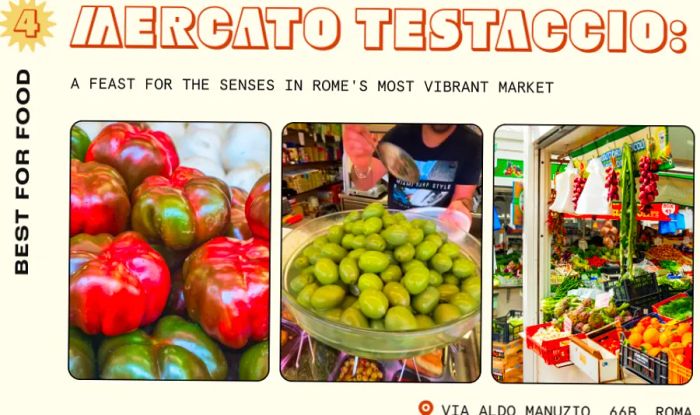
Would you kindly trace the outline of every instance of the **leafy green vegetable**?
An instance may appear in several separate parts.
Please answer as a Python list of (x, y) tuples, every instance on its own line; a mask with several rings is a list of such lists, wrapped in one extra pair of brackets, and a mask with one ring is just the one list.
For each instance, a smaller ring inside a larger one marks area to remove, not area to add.
[(659, 313), (664, 316), (673, 319), (681, 321), (686, 319), (692, 317), (692, 297), (682, 297), (677, 299), (663, 305), (659, 309)]

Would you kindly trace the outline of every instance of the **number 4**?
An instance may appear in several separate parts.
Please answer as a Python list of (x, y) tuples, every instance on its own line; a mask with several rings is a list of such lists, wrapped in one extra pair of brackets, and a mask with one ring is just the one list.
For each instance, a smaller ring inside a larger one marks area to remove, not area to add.
[(14, 28), (14, 32), (23, 32), (27, 38), (36, 38), (38, 33), (40, 29), (40, 25), (37, 21), (37, 9), (24, 9), (20, 15), (16, 23)]

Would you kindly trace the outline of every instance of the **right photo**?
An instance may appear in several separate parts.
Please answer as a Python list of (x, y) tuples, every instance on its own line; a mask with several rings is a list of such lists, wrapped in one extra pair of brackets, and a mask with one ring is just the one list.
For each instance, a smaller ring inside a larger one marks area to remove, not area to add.
[(686, 384), (692, 376), (693, 316), (694, 158), (694, 133), (684, 126), (557, 125), (503, 125), (496, 130), (494, 141), (494, 169), (492, 375), (500, 383), (531, 383)]

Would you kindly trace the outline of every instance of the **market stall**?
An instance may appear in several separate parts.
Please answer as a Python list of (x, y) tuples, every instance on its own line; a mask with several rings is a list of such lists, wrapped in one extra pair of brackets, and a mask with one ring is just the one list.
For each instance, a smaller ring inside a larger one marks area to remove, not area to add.
[[(342, 154), (342, 127), (338, 125), (296, 124), (286, 128), (284, 180), (291, 191), (283, 191), (288, 211), (283, 220), (282, 265), (282, 291), (281, 372), (287, 380), (415, 382), (472, 382), (480, 375), (480, 351), (481, 261), (479, 224), (470, 229), (468, 222), (449, 222), (442, 219), (443, 208), (396, 210), (387, 208), (387, 177), (383, 178), (368, 189), (356, 189), (350, 175), (352, 167), (350, 160)], [(323, 163), (337, 165), (338, 186), (312, 186), (310, 192), (297, 188), (298, 166), (321, 163), (317, 158), (331, 158)], [(378, 140), (394, 126), (389, 124), (368, 124), (368, 128)], [(476, 210), (472, 224), (481, 217)]]
[(523, 358), (524, 381), (543, 383), (632, 383), (681, 384), (689, 381), (692, 369), (693, 227), (693, 136), (689, 129), (677, 127), (560, 126), (533, 137), (525, 147), (525, 189), (532, 197), (525, 200), (524, 209), (537, 214), (525, 221), (523, 233), (523, 310), (524, 328), (521, 336), (525, 342)]

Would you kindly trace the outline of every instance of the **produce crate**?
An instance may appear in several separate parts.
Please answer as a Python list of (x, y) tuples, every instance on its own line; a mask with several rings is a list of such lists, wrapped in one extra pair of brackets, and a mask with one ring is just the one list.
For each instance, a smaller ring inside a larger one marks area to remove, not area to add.
[[(620, 365), (641, 378), (652, 384), (668, 384), (669, 363), (667, 354), (662, 352), (656, 357), (649, 356), (641, 350), (635, 348), (627, 344), (625, 332), (621, 332)], [(627, 330), (635, 326), (640, 319), (647, 316), (643, 316), (623, 324), (623, 328)], [(662, 322), (664, 321), (657, 315), (652, 313), (647, 315)]]
[(644, 302), (648, 297), (659, 294), (659, 289), (655, 273), (645, 273), (630, 279), (619, 280), (617, 283), (606, 283), (606, 290), (612, 285), (614, 296), (616, 302), (625, 302), (636, 305), (640, 302)]
[(493, 321), (492, 334), (492, 342), (509, 343), (517, 338), (516, 337), (523, 331), (523, 325), (512, 326), (508, 323), (508, 319), (514, 317), (522, 317), (522, 310), (511, 310), (504, 316), (498, 317)]
[(617, 353), (619, 350), (620, 341), (620, 337), (622, 333), (620, 329), (612, 325), (611, 329), (601, 333), (600, 331), (598, 332), (590, 333), (590, 338), (595, 342), (602, 347), (604, 343), (609, 342), (617, 342), (618, 347), (614, 350), (608, 350), (612, 353)]
[[(689, 357), (692, 357), (692, 347), (687, 347), (682, 351), (670, 351), (668, 358), (668, 384), (681, 385), (688, 383), (692, 375), (692, 364)], [(684, 363), (680, 363), (677, 359), (678, 354), (685, 356)]]
[(495, 358), (504, 358), (515, 355), (521, 354), (523, 342), (522, 339), (518, 338), (509, 343), (495, 342), (492, 343), (492, 356)]
[[(670, 321), (672, 319), (659, 313), (659, 308), (664, 305), (678, 299), (688, 297), (688, 294), (684, 293), (680, 293), (660, 301), (656, 303), (652, 306), (652, 311), (657, 314), (658, 314), (661, 319), (666, 322)], [(692, 320), (692, 315), (691, 317), (684, 320)]]
[[(552, 323), (541, 324), (530, 326), (525, 329), (526, 335), (526, 342), (527, 348), (540, 355), (546, 364), (551, 365), (557, 365), (569, 362), (570, 358), (569, 345), (571, 336), (561, 338), (554, 340), (545, 340), (540, 343), (534, 340), (533, 335), (541, 328), (545, 328), (552, 325)], [(580, 338), (584, 338), (586, 334), (577, 334), (573, 336)]]

